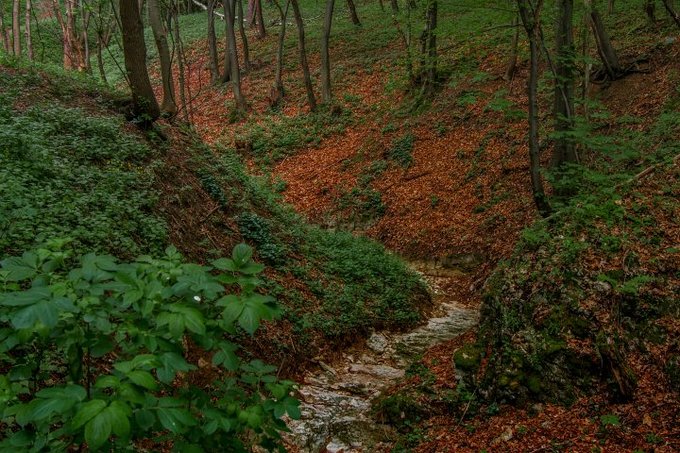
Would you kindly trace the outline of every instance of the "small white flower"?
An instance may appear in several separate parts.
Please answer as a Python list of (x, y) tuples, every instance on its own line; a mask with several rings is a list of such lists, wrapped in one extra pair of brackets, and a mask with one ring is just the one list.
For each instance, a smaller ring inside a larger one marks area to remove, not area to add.
[(194, 295), (194, 299), (196, 302), (200, 302), (201, 300), (200, 296), (196, 295), (195, 297)]

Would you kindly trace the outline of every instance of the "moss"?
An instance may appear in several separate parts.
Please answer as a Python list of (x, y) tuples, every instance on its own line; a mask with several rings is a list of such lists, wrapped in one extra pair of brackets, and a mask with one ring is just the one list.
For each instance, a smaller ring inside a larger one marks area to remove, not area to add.
[(474, 344), (468, 344), (457, 350), (454, 354), (454, 362), (457, 369), (464, 371), (472, 371), (477, 369), (481, 363), (482, 351), (478, 345)]

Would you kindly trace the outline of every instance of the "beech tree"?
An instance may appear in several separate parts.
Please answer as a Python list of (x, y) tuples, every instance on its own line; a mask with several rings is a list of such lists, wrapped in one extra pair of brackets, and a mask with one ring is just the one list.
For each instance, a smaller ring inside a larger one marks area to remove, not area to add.
[(172, 74), (172, 63), (167, 38), (167, 29), (162, 20), (161, 7), (158, 0), (147, 0), (148, 15), (150, 24), (158, 52), (160, 64), (163, 93), (163, 99), (160, 108), (162, 113), (173, 115), (177, 112), (177, 106), (175, 100), (174, 86)]
[(13, 51), (15, 56), (20, 56), (22, 52), (21, 41), (20, 16), (20, 0), (13, 0), (12, 17), (12, 33)]
[(227, 34), (227, 54), (225, 58), (229, 60), (230, 72), (230, 80), (237, 110), (246, 110), (246, 105), (245, 100), (241, 91), (241, 86), (240, 73), (236, 43), (235, 28), (234, 24), (235, 18), (235, 2), (239, 0), (223, 0), (224, 6), (224, 11)]
[(329, 46), (334, 6), (335, 0), (326, 0), (326, 6), (322, 33), (321, 48), (321, 83), (322, 99), (324, 103), (328, 103), (332, 102), (331, 78), (330, 57)]
[(608, 34), (594, 0), (585, 0), (585, 5), (589, 15), (589, 21), (595, 38), (598, 54), (603, 65), (603, 68), (608, 77), (613, 81), (622, 75), (622, 71), (617, 54), (612, 45)]
[(533, 198), (539, 212), (543, 216), (549, 215), (551, 209), (546, 197), (540, 170), (539, 118), (538, 117), (538, 77), (540, 50), (539, 46), (540, 38), (540, 14), (544, 0), (517, 0), (521, 20), (529, 41), (530, 49), (530, 72), (527, 87), (529, 110), (528, 118), (529, 124), (529, 154), (530, 172)]
[(281, 101), (285, 94), (282, 78), (283, 60), (283, 55), (285, 40), (287, 15), (290, 4), (290, 0), (287, 1), (284, 10), (278, 0), (272, 0), (279, 13), (281, 22), (281, 26), (278, 39), (277, 55), (274, 86), (270, 97), (271, 105), (275, 106)]
[(12, 50), (10, 32), (5, 24), (4, 13), (4, 2), (0, 2), (0, 38), (2, 42), (2, 46), (5, 52), (10, 53)]
[(351, 21), (355, 25), (360, 27), (361, 23), (357, 13), (356, 8), (354, 1), (355, 0), (346, 0)]
[(555, 73), (554, 108), (554, 116), (556, 137), (553, 155), (553, 166), (560, 168), (563, 164), (577, 161), (575, 146), (570, 134), (574, 127), (574, 121), (575, 57), (573, 30), (573, 0), (557, 0), (558, 10), (555, 30), (556, 48), (556, 54), (554, 68)]
[(297, 0), (290, 0), (294, 15), (298, 32), (298, 44), (301, 67), (303, 71), (303, 75), (309, 106), (312, 111), (316, 110), (317, 104), (313, 89), (309, 67), (307, 59), (305, 43), (304, 21), (303, 21)]
[(132, 94), (133, 115), (144, 119), (142, 124), (147, 125), (160, 116), (160, 110), (149, 77), (146, 64), (146, 51), (143, 26), (137, 0), (119, 0), (119, 7), (125, 66)]
[(209, 56), (209, 68), (211, 76), (211, 83), (216, 83), (219, 79), (219, 77), (217, 43), (215, 28), (215, 8), (216, 0), (208, 0), (207, 5), (208, 24), (207, 29), (207, 37)]
[(26, 0), (25, 7), (24, 31), (26, 46), (28, 60), (33, 60), (34, 54), (32, 40), (31, 20), (32, 4), (31, 0)]
[(672, 0), (662, 0), (662, 1), (667, 12), (677, 25), (680, 27), (680, 14), (675, 8), (673, 4)]
[(248, 41), (246, 33), (243, 19), (243, 15), (242, 0), (233, 0), (237, 2), (238, 9), (238, 13), (239, 31), (243, 47), (244, 68), (246, 72), (250, 72), (251, 68), (250, 55)]

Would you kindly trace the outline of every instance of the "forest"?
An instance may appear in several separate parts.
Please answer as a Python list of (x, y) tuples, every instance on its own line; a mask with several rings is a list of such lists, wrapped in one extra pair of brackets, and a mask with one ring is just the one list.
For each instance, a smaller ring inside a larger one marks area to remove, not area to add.
[(678, 452), (680, 443), (680, 1), (671, 0), (0, 0), (0, 452), (420, 452)]

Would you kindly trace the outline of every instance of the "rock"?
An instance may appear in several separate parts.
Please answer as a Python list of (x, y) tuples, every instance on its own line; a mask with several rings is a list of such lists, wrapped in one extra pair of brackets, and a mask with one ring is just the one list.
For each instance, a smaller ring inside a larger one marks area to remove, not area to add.
[(598, 281), (594, 283), (594, 288), (597, 292), (604, 293), (609, 293), (612, 289), (612, 285), (607, 282), (602, 281)]
[(389, 345), (389, 342), (385, 335), (380, 333), (373, 333), (369, 338), (366, 343), (368, 348), (379, 354), (381, 354), (385, 352)]
[(361, 373), (370, 375), (384, 379), (389, 380), (402, 378), (405, 374), (404, 370), (394, 368), (389, 366), (383, 365), (370, 365), (354, 364), (350, 367), (350, 371), (354, 373)]
[(491, 441), (491, 445), (497, 445), (503, 442), (507, 442), (513, 438), (513, 432), (511, 428), (507, 426), (502, 434)]
[(474, 253), (464, 253), (460, 254), (452, 254), (447, 256), (442, 259), (442, 266), (446, 269), (458, 269), (464, 271), (472, 271), (474, 270), (484, 263), (485, 259), (482, 255)]

